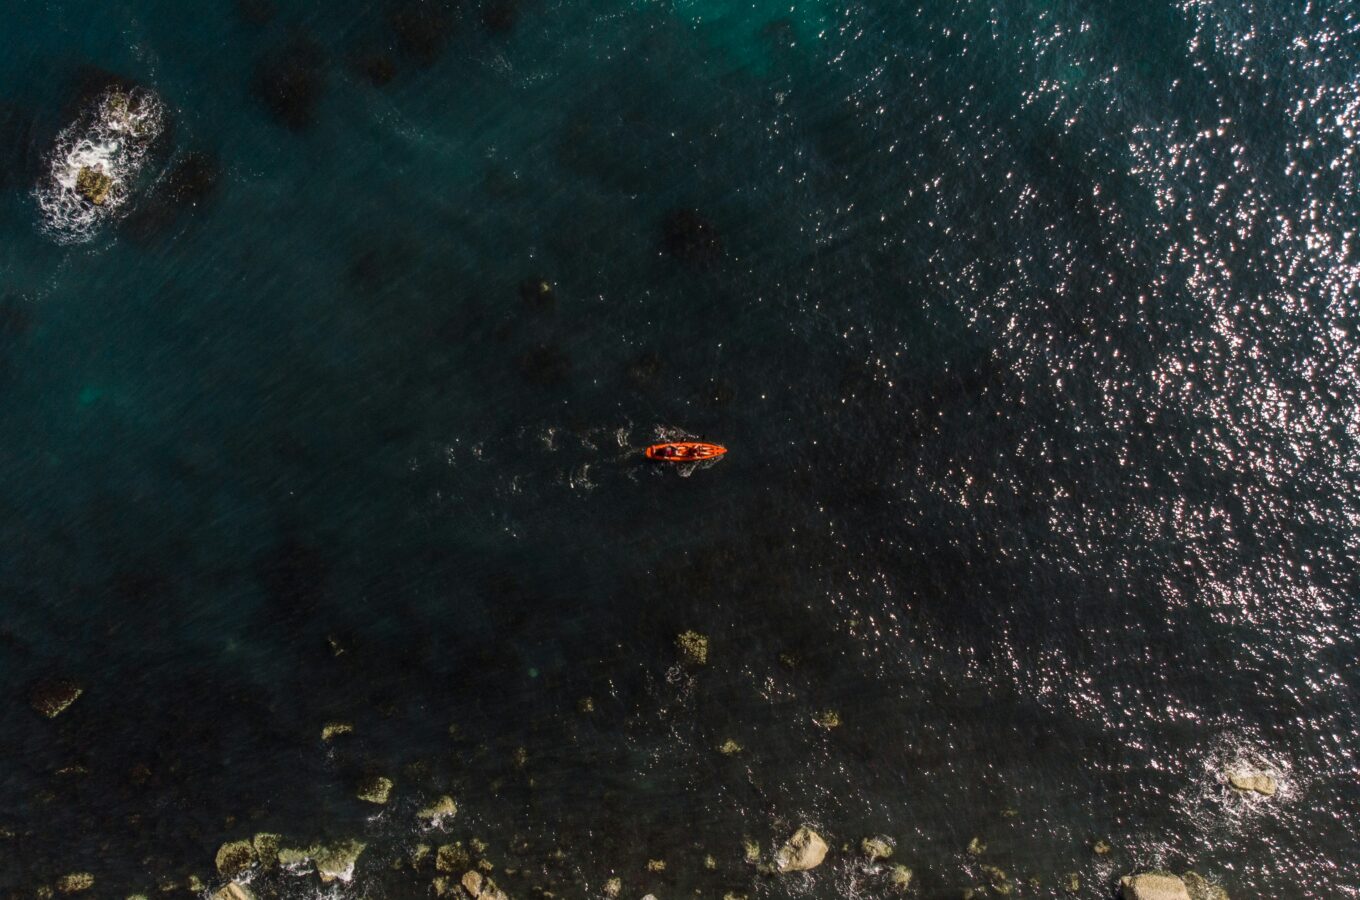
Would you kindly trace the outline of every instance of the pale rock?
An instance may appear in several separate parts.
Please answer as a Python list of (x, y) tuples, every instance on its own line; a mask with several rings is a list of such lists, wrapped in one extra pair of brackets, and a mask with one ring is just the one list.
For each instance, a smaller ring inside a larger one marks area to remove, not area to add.
[(1160, 873), (1144, 873), (1121, 878), (1121, 897), (1125, 900), (1192, 900), (1184, 882), (1179, 878), (1172, 875)]
[(822, 863), (829, 848), (821, 836), (804, 824), (775, 854), (775, 867), (780, 872), (806, 871), (816, 867)]

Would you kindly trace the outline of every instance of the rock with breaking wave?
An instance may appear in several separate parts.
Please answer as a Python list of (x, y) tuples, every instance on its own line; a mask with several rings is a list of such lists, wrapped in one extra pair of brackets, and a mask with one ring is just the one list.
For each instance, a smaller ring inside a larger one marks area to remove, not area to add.
[(1181, 878), (1193, 900), (1229, 900), (1229, 896), (1224, 888), (1213, 883), (1204, 877), (1192, 871), (1184, 874)]
[(113, 186), (113, 179), (101, 168), (93, 166), (82, 166), (77, 172), (75, 188), (80, 195), (93, 204), (98, 205), (103, 205), (107, 199)]
[(321, 881), (328, 884), (336, 881), (347, 882), (352, 881), (355, 864), (367, 846), (362, 842), (352, 839), (329, 845), (314, 845), (305, 849), (281, 848), (278, 852), (278, 860), (283, 867), (295, 870), (304, 868), (311, 864)]
[(1122, 877), (1121, 882), (1121, 897), (1125, 900), (1192, 900), (1185, 883), (1178, 877), (1165, 873), (1143, 873)]
[(458, 810), (456, 803), (452, 797), (446, 795), (438, 798), (435, 802), (428, 806), (420, 809), (416, 812), (416, 818), (427, 824), (438, 827), (448, 820), (455, 816)]
[(1274, 777), (1262, 771), (1248, 770), (1243, 769), (1227, 772), (1228, 783), (1237, 790), (1246, 793), (1253, 792), (1265, 796), (1272, 796), (1277, 792), (1278, 786)]
[(47, 155), (49, 170), (37, 187), (36, 196), (50, 235), (66, 244), (90, 238), (98, 224), (124, 206), (133, 190), (149, 154), (165, 130), (166, 113), (156, 93), (115, 79), (97, 92), (86, 95), (76, 119), (59, 133), (51, 150)]
[(232, 878), (254, 865), (257, 860), (257, 851), (250, 841), (241, 840), (225, 843), (219, 849), (215, 858), (215, 863), (218, 873), (225, 877)]
[(212, 900), (256, 900), (254, 893), (246, 885), (236, 882), (230, 882), (212, 895)]
[(829, 848), (821, 836), (805, 824), (776, 852), (774, 860), (776, 870), (780, 872), (806, 871), (816, 867), (822, 863)]

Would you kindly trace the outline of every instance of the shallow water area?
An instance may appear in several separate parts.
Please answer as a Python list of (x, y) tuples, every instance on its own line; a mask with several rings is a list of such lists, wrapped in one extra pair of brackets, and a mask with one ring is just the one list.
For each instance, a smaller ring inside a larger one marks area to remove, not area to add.
[[(251, 840), (244, 877), (259, 897), (402, 897), (454, 892), (468, 870), (490, 877), (511, 897), (658, 897), (1107, 897), (1135, 870), (1196, 871), (1239, 899), (1360, 897), (1356, 767), (1357, 356), (1360, 82), (1352, 52), (1360, 20), (1346, 5), (1196, 2), (1141, 4), (799, 2), (471, 0), (99, 4), (75, 0), (13, 10), (0, 109), (0, 676), (0, 896), (28, 897), (76, 872), (95, 878), (89, 897), (215, 891), (222, 844)], [(643, 447), (678, 438), (718, 442), (729, 454), (697, 468), (647, 464)], [(803, 824), (826, 838), (826, 860), (808, 872), (771, 873), (777, 850)], [(83, 168), (115, 178), (97, 205), (76, 184)], [(1234, 789), (1233, 774), (1270, 778), (1268, 791)]]

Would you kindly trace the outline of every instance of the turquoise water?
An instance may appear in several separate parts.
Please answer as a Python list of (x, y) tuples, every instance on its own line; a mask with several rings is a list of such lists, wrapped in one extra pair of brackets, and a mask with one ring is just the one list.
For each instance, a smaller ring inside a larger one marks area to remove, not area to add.
[[(1356, 814), (1357, 321), (1358, 11), (1348, 4), (784, 3), (523, 0), (173, 4), (28, 3), (8, 11), (0, 73), (0, 675), (0, 889), (24, 897), (69, 871), (93, 873), (98, 896), (125, 896), (196, 875), (211, 889), (221, 842), (273, 831), (293, 846), (356, 837), (369, 845), (339, 896), (426, 896), (437, 873), (413, 847), (479, 838), (510, 896), (595, 896), (616, 876), (625, 896), (893, 897), (890, 871), (860, 858), (861, 838), (890, 837), (919, 897), (956, 897), (1005, 871), (1016, 896), (1111, 897), (1121, 874), (1152, 867), (1203, 872), (1238, 898), (1360, 896)], [(158, 105), (108, 207), (47, 212), (73, 139), (87, 133), (114, 79)], [(804, 822), (828, 837), (828, 861), (807, 875), (766, 876), (745, 859), (745, 839), (767, 855)], [(640, 448), (679, 431), (726, 443), (727, 459), (686, 477), (644, 465)], [(31, 689), (56, 677), (79, 683), (81, 698), (50, 721), (30, 708)], [(313, 876), (258, 873), (260, 895), (316, 896)], [(414, 812), (447, 793), (461, 808), (443, 830), (422, 831)], [(1280, 787), (1271, 798), (1232, 790), (1227, 771), (1269, 771)], [(674, 642), (687, 629), (709, 636), (708, 664), (685, 665)], [(355, 787), (374, 774), (396, 783), (387, 805), (357, 801)], [(353, 723), (353, 735), (321, 742), (328, 721)]]

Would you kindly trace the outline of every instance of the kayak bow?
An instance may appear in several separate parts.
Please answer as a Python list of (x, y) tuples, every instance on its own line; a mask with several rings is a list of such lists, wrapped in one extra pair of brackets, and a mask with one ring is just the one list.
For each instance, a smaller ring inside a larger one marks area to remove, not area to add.
[(716, 444), (701, 442), (686, 441), (656, 444), (646, 448), (645, 454), (648, 459), (669, 462), (694, 462), (715, 459), (727, 453), (727, 448)]

